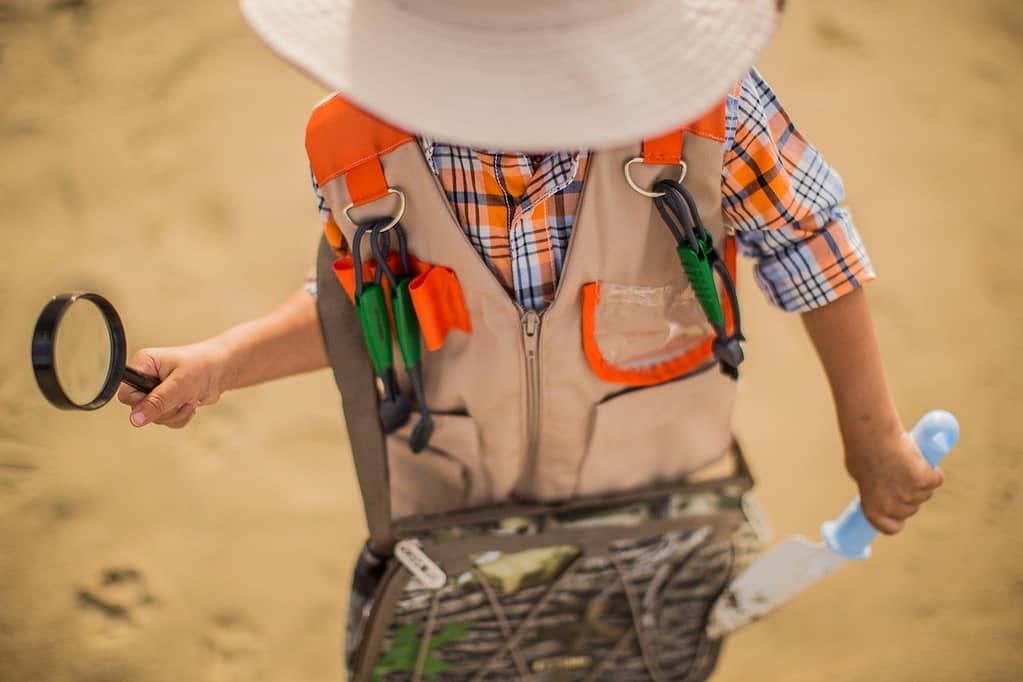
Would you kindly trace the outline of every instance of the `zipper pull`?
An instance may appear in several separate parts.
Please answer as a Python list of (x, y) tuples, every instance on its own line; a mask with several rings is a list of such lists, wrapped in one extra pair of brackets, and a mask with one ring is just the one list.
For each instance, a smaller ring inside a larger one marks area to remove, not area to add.
[(398, 562), (429, 589), (438, 590), (444, 587), (448, 580), (448, 576), (441, 567), (426, 554), (418, 540), (414, 539), (404, 539), (395, 544), (394, 555)]
[(535, 337), (538, 331), (540, 323), (540, 316), (538, 312), (534, 310), (526, 310), (522, 316), (522, 324), (525, 335), (530, 338)]

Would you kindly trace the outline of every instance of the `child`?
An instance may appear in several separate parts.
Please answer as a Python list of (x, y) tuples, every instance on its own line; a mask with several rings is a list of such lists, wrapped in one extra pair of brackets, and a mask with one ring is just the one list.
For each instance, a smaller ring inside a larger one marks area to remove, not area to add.
[[(517, 499), (552, 500), (631, 489), (678, 478), (715, 462), (726, 451), (734, 381), (723, 373), (698, 371), (719, 360), (734, 374), (736, 362), (707, 351), (694, 366), (696, 342), (710, 331), (702, 318), (688, 337), (674, 316), (687, 294), (673, 285), (683, 272), (652, 202), (631, 190), (620, 175), (628, 147), (664, 150), (678, 139), (673, 158), (644, 150), (626, 179), (637, 190), (651, 191), (655, 177), (677, 177), (680, 168), (713, 237), (733, 231), (742, 252), (756, 260), (757, 281), (772, 304), (800, 314), (831, 385), (849, 472), (859, 489), (866, 518), (882, 533), (897, 533), (944, 478), (929, 468), (903, 429), (885, 380), (863, 285), (874, 275), (843, 201), (842, 181), (791, 123), (771, 89), (751, 65), (773, 30), (777, 12), (769, 0), (678, 0), (667, 2), (404, 3), (397, 0), (244, 0), (243, 7), (252, 26), (278, 53), (360, 106), (328, 99), (314, 113), (307, 140), (322, 220), (339, 256), (351, 247), (355, 220), (397, 209), (385, 200), (356, 201), (352, 183), (336, 173), (316, 121), (370, 121), (376, 131), (414, 130), (416, 143), (380, 153), (385, 179), (408, 195), (407, 233), (416, 258), (453, 269), (463, 292), (472, 331), (452, 333), (438, 352), (424, 355), (426, 397), (439, 422), (430, 447), (449, 456), (448, 464), (404, 452), (395, 438), (388, 438), (394, 516), (400, 517)], [(182, 427), (224, 391), (328, 366), (315, 298), (301, 289), (271, 314), (187, 347), (143, 349), (129, 363), (163, 380), (148, 396), (122, 386), (118, 399), (131, 406), (131, 424)], [(665, 331), (669, 339), (646, 346), (641, 333)], [(662, 307), (643, 308), (641, 294), (662, 296)], [(664, 133), (694, 120), (676, 139)], [(439, 224), (454, 218), (462, 235)]]

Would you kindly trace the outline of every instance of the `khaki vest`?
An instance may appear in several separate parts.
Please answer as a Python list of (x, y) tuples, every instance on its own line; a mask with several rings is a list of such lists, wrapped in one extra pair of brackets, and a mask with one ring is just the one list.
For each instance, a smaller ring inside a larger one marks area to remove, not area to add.
[[(591, 154), (571, 240), (554, 301), (543, 313), (522, 310), (502, 287), (467, 240), (417, 142), (335, 96), (318, 105), (307, 131), (307, 150), (322, 193), (336, 223), (351, 245), (355, 227), (347, 217), (347, 207), (355, 221), (393, 211), (394, 200), (359, 195), (345, 175), (378, 173), (375, 167), (358, 167), (370, 149), (378, 159), (388, 186), (402, 190), (408, 202), (402, 222), (410, 251), (417, 259), (455, 270), (471, 321), (471, 333), (452, 332), (441, 349), (423, 354), (423, 377), (435, 429), (429, 448), (416, 455), (409, 450), (408, 434), (417, 417), (387, 438), (392, 515), (399, 518), (509, 501), (553, 501), (579, 496), (631, 490), (678, 479), (722, 457), (731, 443), (730, 422), (737, 384), (717, 370), (706, 339), (702, 349), (688, 352), (687, 365), (696, 365), (680, 378), (646, 386), (630, 386), (599, 376), (593, 365), (594, 340), (584, 338), (584, 288), (593, 300), (594, 282), (629, 294), (660, 291), (668, 284), (687, 289), (672, 237), (655, 210), (653, 201), (631, 189), (623, 172), (627, 160), (642, 156), (641, 143)], [(724, 239), (721, 203), (722, 138), (691, 127), (684, 134), (685, 185), (694, 196), (708, 230), (720, 241)], [(659, 177), (678, 177), (679, 165), (643, 163), (631, 167), (636, 185), (650, 188)], [(352, 115), (374, 128), (371, 135), (350, 124)], [(614, 312), (629, 321), (627, 304)], [(369, 247), (364, 239), (363, 256), (370, 259)]]

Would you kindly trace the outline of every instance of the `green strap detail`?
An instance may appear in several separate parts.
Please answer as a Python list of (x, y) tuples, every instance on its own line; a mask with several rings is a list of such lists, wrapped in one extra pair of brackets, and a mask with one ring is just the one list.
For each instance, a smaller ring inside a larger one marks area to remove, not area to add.
[(421, 357), (420, 334), (420, 328), (409, 290), (409, 286), (412, 280), (410, 277), (405, 277), (399, 281), (392, 300), (392, 304), (398, 343), (405, 368), (410, 368), (419, 364)]
[(356, 306), (362, 330), (370, 357), (376, 373), (380, 375), (393, 367), (392, 347), (389, 320), (383, 288), (378, 285), (370, 283), (364, 286), (362, 294), (356, 298)]
[(714, 253), (713, 243), (709, 240), (697, 242), (697, 250), (685, 242), (677, 247), (678, 258), (708, 319), (716, 329), (723, 329), (725, 322), (717, 286), (714, 277), (711, 264), (711, 259)]

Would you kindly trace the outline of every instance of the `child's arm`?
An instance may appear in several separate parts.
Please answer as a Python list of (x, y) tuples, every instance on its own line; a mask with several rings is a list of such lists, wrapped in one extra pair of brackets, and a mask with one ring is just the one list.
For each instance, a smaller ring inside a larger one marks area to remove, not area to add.
[(769, 84), (753, 69), (742, 82), (738, 92), (728, 99), (735, 118), (726, 120), (726, 130), (732, 125), (731, 145), (725, 148), (723, 175), (723, 211), (744, 253), (756, 259), (756, 280), (771, 302), (783, 310), (802, 313), (805, 326), (818, 352), (832, 388), (845, 448), (846, 467), (859, 487), (865, 515), (879, 531), (894, 534), (944, 480), (940, 472), (931, 471), (902, 427), (884, 378), (871, 317), (861, 286), (875, 277), (865, 249), (848, 212), (840, 206), (845, 197), (842, 179), (792, 123)]
[(892, 534), (902, 529), (905, 519), (912, 515), (943, 481), (943, 473), (931, 469), (904, 430), (885, 380), (871, 316), (863, 289), (857, 289), (834, 302), (802, 314), (804, 325), (816, 349), (830, 383), (844, 444), (846, 468), (858, 485), (864, 512), (871, 524), (883, 533)]
[(159, 376), (162, 384), (147, 395), (123, 384), (118, 393), (118, 400), (132, 407), (131, 420), (134, 425), (141, 426), (153, 422), (179, 429), (189, 422), (198, 406), (216, 402), (223, 391), (326, 367), (328, 363), (320, 329), (315, 298), (303, 289), (295, 293), (274, 311), (263, 317), (241, 324), (205, 341), (180, 347), (144, 349), (134, 354), (128, 364), (142, 372)]

